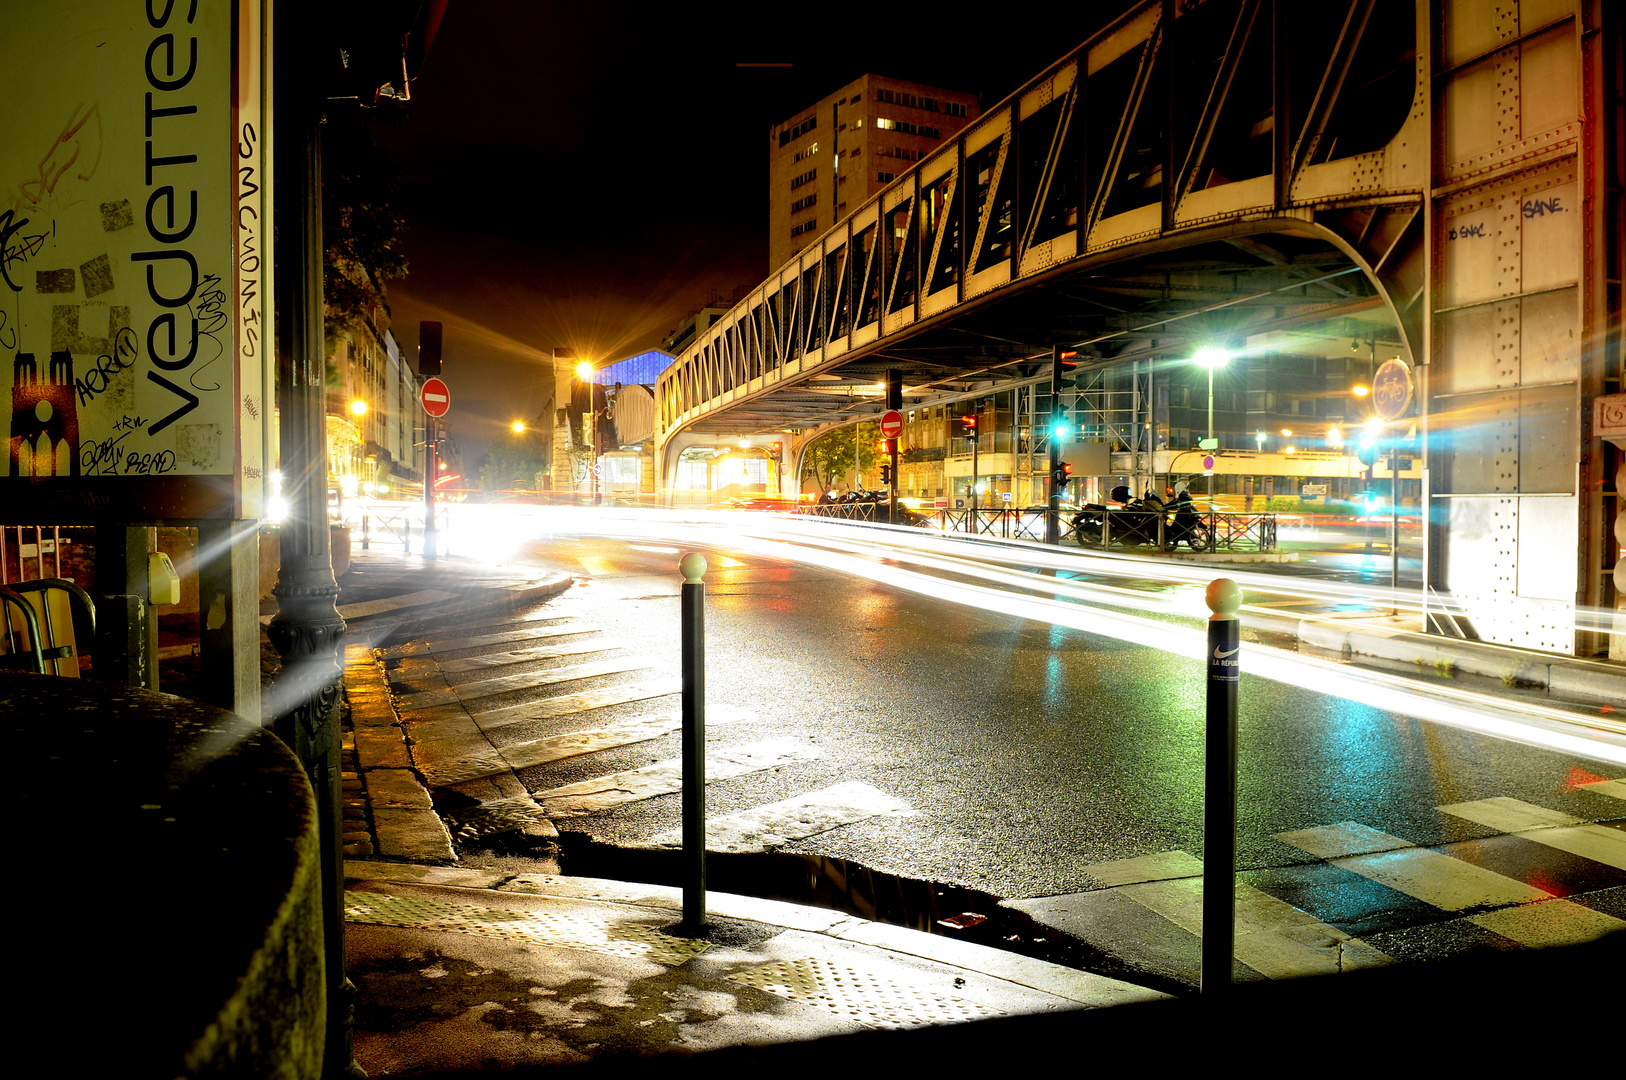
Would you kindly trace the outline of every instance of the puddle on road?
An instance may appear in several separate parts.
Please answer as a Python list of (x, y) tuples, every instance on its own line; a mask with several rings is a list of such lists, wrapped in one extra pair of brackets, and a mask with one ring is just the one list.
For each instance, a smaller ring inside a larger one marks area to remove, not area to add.
[[(1056, 964), (1152, 987), (1170, 994), (1188, 993), (1190, 988), (1135, 971), (1088, 944), (1037, 924), (1024, 914), (1000, 906), (1000, 898), (972, 888), (884, 873), (853, 862), (808, 853), (781, 851), (749, 854), (709, 853), (707, 857), (707, 889), (831, 909), (866, 919), (1013, 952)], [(681, 887), (682, 853), (674, 850), (627, 849), (599, 842), (587, 834), (566, 832), (559, 836), (559, 873)]]

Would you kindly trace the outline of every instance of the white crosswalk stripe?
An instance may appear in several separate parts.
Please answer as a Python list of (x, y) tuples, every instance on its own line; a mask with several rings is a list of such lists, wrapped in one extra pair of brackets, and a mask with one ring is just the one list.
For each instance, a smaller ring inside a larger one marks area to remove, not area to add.
[[(1235, 886), (1235, 958), (1271, 979), (1340, 972), (1390, 963), (1390, 958), (1372, 947), (1288, 904), (1238, 881)], [(1182, 878), (1123, 885), (1118, 891), (1193, 934), (1201, 936), (1204, 878)]]
[[(550, 818), (567, 818), (593, 813), (661, 795), (679, 792), (682, 787), (681, 759), (674, 758), (649, 766), (537, 792), (535, 797)], [(807, 742), (785, 739), (775, 739), (732, 747), (708, 747), (706, 758), (706, 782), (711, 783), (819, 757), (822, 751)]]
[(531, 647), (526, 649), (438, 661), (438, 667), (443, 672), (456, 674), (514, 665), (567, 656), (611, 651), (626, 647), (626, 642), (613, 638), (596, 637), (583, 641), (555, 645)]
[(1437, 807), (1441, 812), (1626, 871), (1626, 832), (1600, 825), (1589, 824), (1565, 814), (1512, 798), (1502, 797)]
[(1626, 778), (1597, 781), (1580, 785), (1580, 789), (1597, 793), (1616, 799), (1626, 801)]
[(1567, 900), (1560, 899), (1508, 908), (1471, 917), (1469, 921), (1520, 944), (1536, 948), (1583, 943), (1626, 929), (1626, 921)]
[[(630, 719), (606, 727), (555, 735), (501, 746), (498, 750), (513, 769), (525, 769), (565, 759), (654, 739), (677, 730), (681, 724), (679, 710), (670, 710)], [(717, 708), (708, 711), (707, 729), (753, 719), (754, 715), (744, 711)]]
[[(1332, 826), (1281, 834), (1276, 838), (1310, 852), (1334, 864), (1449, 912), (1550, 899), (1551, 894), (1527, 884), (1427, 848), (1417, 848), (1409, 842), (1349, 821)], [(1343, 855), (1338, 849), (1341, 838), (1353, 838), (1355, 848), (1364, 853)]]
[(543, 626), (508, 630), (498, 633), (475, 636), (450, 636), (429, 640), (409, 642), (379, 650), (378, 654), (386, 660), (530, 641), (579, 634), (598, 632), (603, 628), (593, 624), (576, 622), (572, 616)]
[[(866, 783), (851, 781), (732, 814), (707, 819), (705, 826), (707, 850), (728, 853), (765, 852), (797, 840), (882, 815), (896, 815), (908, 810), (907, 804)], [(648, 843), (656, 847), (681, 847), (683, 832), (679, 829), (656, 834)]]
[(565, 682), (646, 669), (650, 664), (636, 659), (612, 659), (461, 684), (457, 686), (405, 694), (397, 699), (397, 707), (404, 711), (534, 689)]
[(682, 684), (677, 680), (664, 680), (651, 683), (626, 684), (552, 696), (536, 701), (484, 711), (471, 711), (471, 717), (483, 731), (525, 722), (550, 719), (680, 693)]

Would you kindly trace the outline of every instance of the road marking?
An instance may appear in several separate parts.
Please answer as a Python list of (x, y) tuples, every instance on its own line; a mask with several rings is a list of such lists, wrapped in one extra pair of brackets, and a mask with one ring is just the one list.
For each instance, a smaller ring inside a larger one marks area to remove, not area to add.
[[(737, 813), (706, 819), (706, 850), (728, 853), (752, 853), (769, 851), (787, 843), (884, 814), (896, 815), (908, 810), (907, 804), (863, 782), (851, 781)], [(682, 829), (675, 829), (658, 834), (647, 841), (651, 847), (681, 847)]]
[(673, 679), (641, 684), (627, 684), (560, 695), (538, 701), (481, 712), (471, 712), (471, 716), (482, 731), (534, 720), (545, 720), (681, 692), (681, 681)]
[[(1235, 884), (1236, 909), (1235, 957), (1252, 969), (1272, 979), (1339, 972), (1391, 964), (1391, 958), (1366, 944), (1261, 891), (1239, 882)], [(1203, 878), (1184, 878), (1136, 883), (1118, 887), (1115, 891), (1138, 902), (1194, 935), (1201, 936)]]
[[(677, 730), (681, 725), (681, 715), (676, 709), (632, 719), (606, 727), (555, 735), (501, 746), (498, 750), (512, 769), (523, 769), (589, 753), (650, 740)], [(709, 710), (706, 719), (708, 728), (754, 719), (756, 715), (740, 710), (714, 709)]]
[(605, 675), (647, 669), (650, 664), (634, 659), (614, 659), (564, 667), (542, 672), (534, 672), (466, 683), (453, 687), (425, 691), (404, 695), (397, 699), (397, 707), (402, 710), (411, 710), (498, 695)]
[(1589, 824), (1565, 814), (1509, 797), (1502, 797), (1437, 807), (1441, 812), (1626, 871), (1626, 832), (1604, 826)]
[(1536, 948), (1590, 942), (1611, 933), (1626, 930), (1626, 921), (1566, 900), (1560, 899), (1514, 907), (1471, 917), (1469, 921), (1520, 944)]
[(603, 627), (587, 623), (576, 623), (572, 616), (554, 618), (560, 625), (515, 630), (472, 637), (446, 637), (430, 640), (409, 642), (378, 650), (378, 655), (385, 660), (470, 648), (477, 648), (600, 631)]
[(1579, 788), (1617, 799), (1626, 800), (1626, 778), (1620, 779), (1605, 780), (1579, 785)]
[(1409, 842), (1352, 821), (1346, 821), (1337, 824), (1277, 834), (1274, 838), (1323, 859), (1385, 851), (1415, 846)]
[[(534, 793), (551, 819), (579, 816), (678, 791), (682, 788), (681, 759), (675, 758), (654, 765)], [(707, 748), (706, 781), (710, 783), (820, 757), (821, 751), (811, 744), (784, 738), (725, 748)]]
[(484, 670), (567, 656), (609, 651), (624, 648), (626, 643), (618, 639), (606, 638), (594, 638), (590, 640), (454, 659), (434, 661), (442, 672), (455, 673)]
[(1108, 887), (1151, 881), (1200, 876), (1203, 871), (1202, 861), (1182, 850), (1172, 850), (1134, 858), (1090, 865), (1083, 868), (1088, 875)]
[(1522, 882), (1427, 848), (1408, 847), (1400, 850), (1330, 859), (1331, 863), (1447, 911), (1459, 911), (1471, 908), (1519, 904), (1551, 898), (1551, 894)]

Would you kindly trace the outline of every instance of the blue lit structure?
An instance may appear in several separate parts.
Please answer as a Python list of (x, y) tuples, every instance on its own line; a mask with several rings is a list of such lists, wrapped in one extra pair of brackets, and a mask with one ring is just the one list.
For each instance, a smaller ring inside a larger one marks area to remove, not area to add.
[(618, 361), (593, 371), (590, 381), (601, 386), (612, 386), (618, 384), (625, 386), (635, 385), (654, 386), (660, 373), (676, 360), (672, 354), (659, 349), (652, 349)]

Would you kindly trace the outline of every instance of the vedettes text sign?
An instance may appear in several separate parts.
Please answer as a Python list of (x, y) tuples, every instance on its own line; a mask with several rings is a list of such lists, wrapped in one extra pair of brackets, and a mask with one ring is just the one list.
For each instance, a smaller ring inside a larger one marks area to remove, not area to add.
[(259, 516), (263, 494), (265, 426), (270, 418), (262, 359), (271, 342), (270, 261), (260, 77), (260, 3), (248, 0), (11, 0), (4, 18), (9, 55), (0, 75), (0, 227), (4, 255), (0, 286), (0, 427), (9, 437), (0, 478), (0, 520), (50, 523)]

